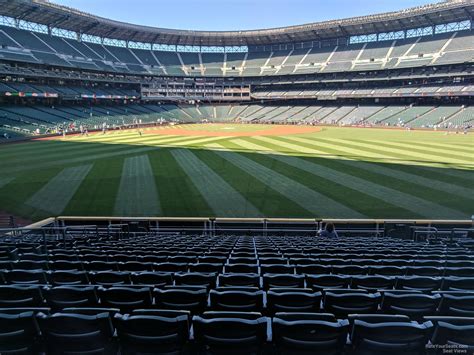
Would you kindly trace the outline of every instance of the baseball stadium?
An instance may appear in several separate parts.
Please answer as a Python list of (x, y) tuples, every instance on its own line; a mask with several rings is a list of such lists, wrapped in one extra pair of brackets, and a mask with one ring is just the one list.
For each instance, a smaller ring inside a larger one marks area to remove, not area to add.
[(171, 29), (114, 20), (46, 0), (0, 0), (0, 354), (336, 354), (345, 355), (474, 353), (474, 2), (470, 0), (445, 0), (390, 12), (266, 29), (217, 31)]

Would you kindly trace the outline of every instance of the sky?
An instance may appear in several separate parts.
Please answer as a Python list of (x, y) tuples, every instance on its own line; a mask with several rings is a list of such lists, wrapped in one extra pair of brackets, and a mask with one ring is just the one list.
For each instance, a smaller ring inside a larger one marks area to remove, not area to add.
[(157, 27), (190, 30), (211, 30), (215, 31), (230, 30), (242, 30), (278, 27), (373, 14), (382, 12), (393, 11), (435, 2), (435, 0), (51, 0), (52, 2), (71, 7), (96, 15), (120, 21)]

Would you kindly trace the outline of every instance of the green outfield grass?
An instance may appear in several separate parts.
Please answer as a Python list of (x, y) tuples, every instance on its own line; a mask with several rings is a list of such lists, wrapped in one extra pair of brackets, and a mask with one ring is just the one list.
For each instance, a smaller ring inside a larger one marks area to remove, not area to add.
[[(0, 210), (35, 220), (52, 215), (125, 215), (148, 216), (297, 217), (348, 218), (422, 218), (451, 219), (470, 218), (474, 213), (474, 135), (457, 135), (441, 132), (327, 127), (313, 133), (279, 136), (198, 136), (146, 134), (140, 135), (134, 130), (45, 141), (38, 141), (0, 146)], [(178, 127), (196, 131), (225, 132), (258, 132), (272, 127), (263, 125), (210, 124)]]

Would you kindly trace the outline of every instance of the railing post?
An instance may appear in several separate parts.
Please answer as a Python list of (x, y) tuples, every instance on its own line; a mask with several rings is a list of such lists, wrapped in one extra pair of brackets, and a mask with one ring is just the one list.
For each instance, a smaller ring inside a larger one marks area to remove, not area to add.
[(43, 228), (42, 227), (43, 241), (43, 242), (45, 250), (46, 250), (47, 246), (46, 237), (45, 229)]
[(9, 217), (9, 221), (10, 227), (15, 228), (16, 228), (16, 225), (14, 216), (10, 215)]
[(64, 227), (62, 230), (63, 242), (66, 247), (66, 237), (67, 227)]

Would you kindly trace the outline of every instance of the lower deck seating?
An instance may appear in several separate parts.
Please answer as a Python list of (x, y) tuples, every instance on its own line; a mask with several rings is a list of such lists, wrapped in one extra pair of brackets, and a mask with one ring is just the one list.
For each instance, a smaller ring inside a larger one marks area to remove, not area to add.
[(304, 354), (313, 353), (336, 354), (398, 354), (402, 351), (409, 354), (439, 353), (443, 346), (455, 344), (467, 350), (474, 346), (474, 256), (471, 249), (460, 244), (417, 242), (390, 238), (342, 237), (335, 240), (302, 236), (249, 237), (245, 236), (160, 235), (147, 233), (136, 237), (121, 237), (116, 235), (82, 236), (64, 245), (64, 240), (42, 242), (40, 236), (27, 237), (23, 240), (7, 239), (0, 243), (0, 353), (36, 353), (61, 354), (69, 352), (136, 353), (217, 353)]

